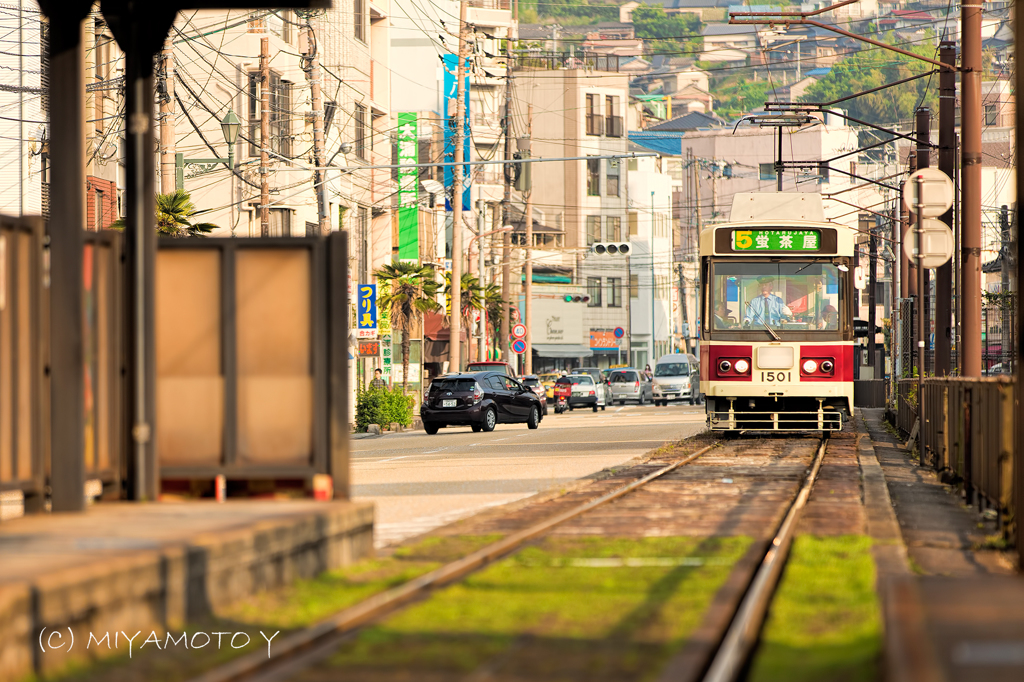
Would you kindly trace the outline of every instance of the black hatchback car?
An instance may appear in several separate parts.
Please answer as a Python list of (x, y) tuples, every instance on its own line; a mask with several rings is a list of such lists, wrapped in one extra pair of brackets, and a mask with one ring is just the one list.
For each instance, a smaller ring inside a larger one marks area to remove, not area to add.
[(537, 429), (543, 416), (542, 405), (535, 393), (515, 379), (494, 371), (449, 374), (433, 380), (421, 406), (420, 414), (424, 429), (429, 434), (436, 434), (442, 426), (471, 426), (474, 431), (492, 431), (498, 423), (526, 423), (530, 429)]

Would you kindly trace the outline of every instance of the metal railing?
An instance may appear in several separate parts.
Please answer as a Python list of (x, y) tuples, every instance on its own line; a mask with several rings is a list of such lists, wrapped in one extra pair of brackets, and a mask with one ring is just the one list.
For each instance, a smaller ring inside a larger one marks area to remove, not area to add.
[(530, 50), (517, 54), (516, 68), (551, 70), (576, 70), (618, 72), (620, 63), (619, 55), (596, 54), (581, 52), (570, 53), (548, 52), (537, 50)]
[[(996, 510), (1004, 531), (1009, 531), (1002, 521), (1014, 518), (1013, 474), (1014, 418), (1014, 380), (1009, 376), (974, 378), (925, 378), (922, 382), (924, 403), (919, 440), (922, 464), (931, 464), (936, 470), (950, 472), (961, 487), (969, 503)], [(904, 379), (899, 382), (897, 425), (905, 433), (910, 431), (916, 418), (916, 379)]]

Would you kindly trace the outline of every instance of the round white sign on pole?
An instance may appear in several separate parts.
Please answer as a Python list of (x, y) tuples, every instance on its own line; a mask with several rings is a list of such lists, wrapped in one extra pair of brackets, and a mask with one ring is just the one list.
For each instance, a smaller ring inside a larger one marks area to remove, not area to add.
[(525, 325), (520, 323), (514, 324), (511, 329), (511, 333), (514, 338), (524, 338), (527, 333), (527, 329)]
[[(927, 218), (939, 217), (949, 210), (953, 204), (955, 194), (953, 182), (945, 173), (936, 168), (924, 168), (911, 173), (902, 185), (909, 211), (916, 214), (920, 208), (921, 216)], [(918, 189), (920, 183), (922, 197), (918, 198)]]
[[(949, 261), (952, 256), (954, 248), (953, 234), (949, 227), (940, 221), (933, 218), (924, 218), (921, 225), (923, 247), (921, 251), (922, 261), (922, 266), (926, 268), (937, 268)], [(911, 263), (917, 264), (918, 247), (917, 242), (917, 226), (912, 226), (904, 233), (903, 244)]]

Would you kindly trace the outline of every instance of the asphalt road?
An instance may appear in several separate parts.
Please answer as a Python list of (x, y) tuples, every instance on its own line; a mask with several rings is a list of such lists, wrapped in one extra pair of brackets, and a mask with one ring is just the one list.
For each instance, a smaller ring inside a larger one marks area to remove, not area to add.
[(352, 445), (352, 498), (376, 502), (376, 545), (383, 547), (470, 515), (486, 507), (508, 503), (622, 463), (669, 442), (701, 432), (705, 424), (704, 406), (672, 404), (666, 407), (626, 405), (610, 407), (603, 411), (578, 410), (556, 416), (551, 409), (537, 430), (529, 430), (525, 424), (499, 424), (492, 433), (473, 433), (469, 427), (444, 428), (432, 436), (420, 431), (355, 440)]

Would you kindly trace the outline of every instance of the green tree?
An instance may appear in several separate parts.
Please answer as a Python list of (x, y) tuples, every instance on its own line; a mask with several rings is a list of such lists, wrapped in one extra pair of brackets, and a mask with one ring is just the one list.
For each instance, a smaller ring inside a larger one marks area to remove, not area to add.
[(648, 48), (653, 51), (664, 52), (677, 51), (696, 52), (702, 49), (702, 22), (696, 14), (686, 12), (669, 14), (660, 6), (641, 5), (632, 11), (632, 22), (634, 26), (636, 37), (644, 39)]
[[(166, 194), (156, 194), (156, 228), (160, 233), (173, 237), (205, 236), (219, 227), (215, 224), (203, 222), (192, 222), (196, 216), (204, 212), (197, 209), (191, 200), (190, 194), (184, 190), (176, 190)], [(111, 225), (112, 229), (124, 230), (126, 224), (125, 219), (120, 218)]]
[[(829, 73), (807, 90), (802, 100), (810, 102), (827, 102), (897, 81), (931, 69), (931, 65), (911, 57), (882, 49), (868, 49), (851, 55), (833, 65)], [(846, 101), (837, 106), (848, 110), (850, 116), (877, 125), (887, 126), (913, 117), (916, 106), (927, 106), (937, 112), (938, 94), (937, 79), (923, 78)], [(918, 46), (900, 46), (911, 52), (931, 59), (934, 55), (934, 47), (923, 44)], [(894, 44), (892, 33), (885, 35), (884, 42)]]
[(440, 307), (434, 299), (440, 285), (435, 281), (432, 267), (397, 260), (389, 264), (384, 265), (374, 273), (378, 282), (386, 282), (389, 286), (385, 292), (380, 295), (378, 303), (380, 307), (388, 310), (390, 322), (393, 328), (401, 332), (402, 337), (401, 346), (403, 375), (402, 389), (403, 393), (407, 390), (410, 347), (410, 331), (422, 317), (423, 313), (435, 310)]
[(500, 352), (503, 348), (501, 336), (501, 323), (503, 314), (506, 309), (510, 310), (513, 306), (506, 302), (502, 296), (501, 287), (493, 283), (485, 286), (484, 291), (484, 303), (486, 311), (488, 331), (492, 340), (492, 347)]

